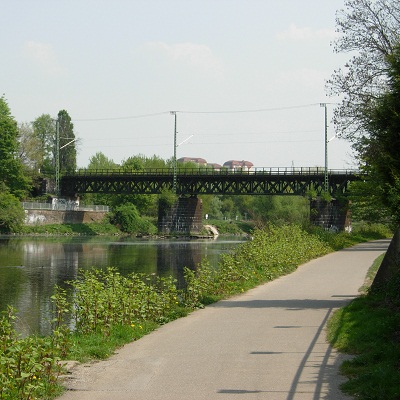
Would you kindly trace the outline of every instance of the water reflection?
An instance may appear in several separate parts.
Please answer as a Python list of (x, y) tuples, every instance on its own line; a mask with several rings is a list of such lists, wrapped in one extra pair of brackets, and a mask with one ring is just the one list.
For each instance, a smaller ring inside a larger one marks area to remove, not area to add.
[(10, 304), (18, 310), (18, 331), (24, 335), (32, 333), (47, 334), (50, 328), (49, 321), (52, 315), (50, 298), (55, 285), (67, 287), (66, 282), (77, 278), (79, 271), (94, 267), (99, 268), (115, 267), (124, 275), (134, 272), (154, 273), (160, 276), (173, 275), (181, 288), (183, 284), (183, 267), (195, 269), (205, 257), (213, 265), (217, 265), (221, 253), (229, 252), (244, 240), (236, 238), (212, 240), (141, 240), (126, 238), (108, 238), (104, 237), (84, 238), (77, 237), (67, 238), (0, 237), (0, 310), (4, 310)]

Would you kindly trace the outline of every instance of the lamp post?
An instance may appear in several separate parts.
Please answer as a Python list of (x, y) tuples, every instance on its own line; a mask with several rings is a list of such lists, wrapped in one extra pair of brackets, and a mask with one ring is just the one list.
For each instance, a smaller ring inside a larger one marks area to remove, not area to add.
[(320, 103), (320, 107), (324, 107), (325, 111), (325, 119), (324, 124), (325, 132), (324, 136), (325, 154), (324, 179), (324, 190), (326, 194), (329, 192), (328, 168), (328, 139), (327, 135), (328, 131), (327, 118), (327, 103)]
[(72, 139), (67, 143), (60, 147), (60, 119), (58, 118), (55, 120), (56, 124), (56, 140), (55, 169), (55, 193), (58, 198), (60, 195), (60, 150), (66, 147), (76, 141), (76, 138), (64, 138), (67, 139)]
[(177, 112), (175, 111), (170, 111), (170, 115), (174, 115), (174, 146), (173, 165), (173, 193), (176, 194), (177, 178), (177, 157), (176, 159), (177, 145), (176, 143), (177, 139)]
[(56, 144), (55, 165), (55, 193), (58, 198), (60, 194), (60, 181), (59, 183), (60, 177), (60, 147), (59, 126), (59, 119), (55, 119), (56, 125)]

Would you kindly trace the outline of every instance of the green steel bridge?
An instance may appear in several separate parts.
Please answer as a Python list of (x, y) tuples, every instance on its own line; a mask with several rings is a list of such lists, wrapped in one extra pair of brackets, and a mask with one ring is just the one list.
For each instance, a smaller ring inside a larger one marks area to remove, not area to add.
[(132, 170), (91, 170), (81, 169), (60, 178), (60, 188), (62, 196), (74, 196), (86, 193), (121, 194), (159, 194), (166, 190), (174, 191), (179, 195), (185, 195), (192, 196), (209, 194), (232, 195), (306, 195), (311, 192), (318, 196), (325, 192), (326, 185), (330, 195), (334, 197), (346, 193), (351, 182), (362, 179), (361, 171), (351, 170), (328, 170), (326, 175), (324, 168), (310, 167), (296, 168), (284, 167), (282, 168), (256, 168), (250, 171), (238, 170), (216, 170), (207, 168), (191, 169), (148, 169), (140, 171)]

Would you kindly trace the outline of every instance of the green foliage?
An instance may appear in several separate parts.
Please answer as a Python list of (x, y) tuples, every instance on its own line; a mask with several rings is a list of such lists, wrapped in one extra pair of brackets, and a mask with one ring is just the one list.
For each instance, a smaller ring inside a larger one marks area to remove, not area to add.
[(217, 219), (222, 219), (223, 215), (222, 210), (222, 200), (217, 196), (213, 196), (210, 201), (208, 210), (210, 215), (210, 218)]
[(254, 201), (253, 218), (259, 221), (259, 224), (272, 224), (277, 225), (294, 224), (306, 226), (309, 220), (309, 203), (307, 198), (298, 196), (258, 196)]
[(388, 72), (389, 83), (387, 91), (379, 97), (363, 111), (368, 118), (368, 131), (369, 135), (359, 140), (356, 147), (359, 153), (365, 170), (370, 173), (370, 178), (380, 190), (375, 190), (371, 193), (380, 195), (381, 203), (390, 209), (397, 223), (400, 223), (400, 213), (399, 209), (400, 201), (400, 159), (399, 155), (400, 141), (399, 131), (400, 127), (400, 45), (398, 44), (392, 53), (386, 57)]
[(103, 169), (110, 170), (115, 169), (118, 167), (116, 163), (111, 159), (107, 157), (101, 152), (97, 152), (94, 156), (90, 157), (89, 162), (87, 169), (92, 170), (99, 170)]
[(178, 200), (178, 196), (176, 194), (169, 190), (163, 190), (161, 194), (159, 196), (159, 207), (163, 207), (168, 208), (172, 207), (177, 201)]
[(103, 332), (92, 332), (85, 334), (74, 332), (71, 337), (71, 345), (67, 357), (70, 359), (77, 360), (81, 362), (84, 362), (95, 359), (103, 359), (107, 358), (114, 353), (115, 349), (140, 338), (154, 330), (160, 325), (152, 321), (144, 321), (140, 323), (127, 325), (116, 325), (111, 327), (106, 341)]
[(25, 216), (24, 211), (18, 199), (14, 196), (6, 191), (3, 187), (0, 193), (0, 233), (14, 233), (19, 232), (22, 228), (24, 222)]
[(60, 110), (58, 114), (59, 128), (59, 144), (60, 148), (59, 152), (60, 158), (60, 173), (71, 172), (75, 171), (77, 166), (76, 161), (76, 142), (72, 142), (75, 138), (73, 123), (71, 122), (71, 118), (66, 110)]
[(330, 320), (328, 324), (328, 338), (332, 345), (341, 351), (357, 355), (341, 365), (341, 372), (350, 380), (342, 385), (342, 389), (347, 393), (360, 399), (378, 399), (397, 400), (400, 396), (400, 372), (399, 368), (400, 350), (399, 334), (400, 318), (400, 273), (391, 282), (377, 291), (371, 292), (354, 300), (347, 306), (337, 311)]
[(210, 219), (204, 222), (206, 223), (215, 226), (220, 234), (227, 235), (240, 235), (244, 233), (249, 234), (254, 230), (254, 224), (251, 222), (236, 221), (228, 220), (218, 220)]
[(7, 103), (3, 96), (0, 99), (0, 184), (2, 184), (9, 188), (10, 193), (21, 199), (29, 187), (27, 178), (23, 175), (23, 167), (18, 152), (19, 148), (18, 139), (18, 132), (17, 123), (11, 115), (11, 112)]
[(15, 319), (15, 310), (9, 307), (7, 311), (2, 313), (0, 320), (0, 399), (5, 400), (12, 400), (17, 399), (26, 400), (59, 394), (61, 390), (57, 382), (57, 379), (61, 371), (60, 360), (60, 354), (58, 346), (58, 337), (56, 332), (53, 336), (42, 338), (32, 336), (23, 339), (18, 336), (13, 328), (13, 322)]
[(333, 251), (330, 247), (314, 235), (308, 233), (297, 226), (287, 226), (277, 227), (271, 226), (267, 229), (254, 231), (253, 239), (239, 246), (234, 253), (222, 256), (218, 270), (212, 270), (208, 264), (204, 263), (195, 271), (185, 270), (186, 288), (184, 298), (189, 307), (204, 305), (219, 298), (236, 293), (242, 290), (273, 279), (291, 272), (299, 265), (311, 259)]
[(112, 221), (124, 232), (131, 233), (153, 234), (157, 232), (157, 228), (147, 219), (140, 216), (138, 211), (135, 205), (131, 204), (126, 204), (118, 207), (114, 210)]
[(112, 267), (105, 271), (93, 270), (82, 272), (79, 280), (71, 282), (74, 292), (74, 303), (71, 308), (75, 321), (76, 331), (83, 334), (101, 332), (106, 336), (110, 335), (112, 327), (118, 325), (126, 325), (131, 326), (144, 321), (166, 322), (170, 311), (178, 302), (175, 281), (172, 277), (165, 278), (132, 273), (128, 277), (124, 277)]
[(55, 169), (56, 147), (55, 149), (56, 139), (56, 124), (53, 118), (48, 114), (42, 114), (32, 123), (34, 134), (37, 139), (40, 143), (41, 155), (41, 159), (39, 164), (39, 168), (45, 173), (49, 173), (53, 174)]
[(393, 233), (385, 226), (381, 224), (361, 224), (350, 233), (344, 232), (335, 233), (318, 227), (312, 226), (309, 227), (309, 231), (318, 238), (318, 239), (327, 244), (335, 251), (363, 242), (391, 237)]
[(51, 224), (30, 226), (26, 225), (21, 228), (18, 232), (26, 234), (57, 235), (112, 235), (121, 234), (121, 231), (115, 226), (108, 221), (108, 217), (102, 222), (97, 222), (77, 224)]
[(390, 223), (391, 219), (391, 211), (381, 202), (384, 195), (384, 191), (381, 182), (370, 175), (363, 181), (352, 182), (350, 186), (349, 201), (350, 199), (350, 208), (352, 215), (352, 221), (363, 221), (371, 223), (382, 222), (386, 221)]

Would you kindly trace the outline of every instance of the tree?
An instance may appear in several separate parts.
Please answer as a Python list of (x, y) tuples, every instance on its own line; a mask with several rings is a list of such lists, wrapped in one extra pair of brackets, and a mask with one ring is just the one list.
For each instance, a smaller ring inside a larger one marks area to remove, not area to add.
[(56, 152), (56, 124), (54, 119), (48, 114), (43, 114), (36, 119), (32, 124), (35, 136), (40, 143), (40, 147), (42, 152), (42, 158), (39, 167), (43, 172), (47, 172), (54, 173), (55, 166)]
[(330, 94), (342, 96), (341, 104), (334, 110), (334, 122), (339, 135), (353, 141), (368, 135), (369, 122), (365, 112), (375, 100), (385, 92), (388, 86), (387, 66), (386, 59), (393, 52), (398, 39), (398, 33), (400, 29), (400, 2), (396, 0), (347, 0), (345, 4), (346, 10), (338, 10), (336, 18), (337, 30), (340, 36), (334, 43), (334, 50), (339, 53), (355, 53), (345, 66), (335, 71), (327, 84), (327, 88)]
[[(103, 170), (101, 169), (113, 170), (118, 168), (118, 166), (113, 160), (108, 158), (101, 152), (97, 152), (95, 155), (89, 158), (89, 163), (87, 169), (90, 170)], [(87, 204), (99, 204), (112, 206), (113, 202), (113, 195), (97, 193), (87, 193), (82, 196), (82, 200)]]
[(0, 184), (2, 183), (9, 189), (10, 193), (18, 197), (22, 198), (25, 194), (29, 187), (27, 178), (23, 175), (23, 167), (18, 155), (19, 144), (18, 143), (18, 132), (17, 123), (11, 115), (11, 112), (7, 103), (3, 96), (0, 99)]
[(87, 168), (91, 170), (108, 169), (115, 169), (117, 168), (117, 164), (111, 159), (107, 157), (101, 152), (97, 152), (95, 155), (89, 158), (89, 163)]
[(2, 185), (0, 192), (0, 233), (14, 233), (19, 232), (24, 223), (25, 213), (19, 201), (16, 197), (9, 193), (7, 189)]
[(260, 224), (272, 223), (276, 225), (290, 224), (305, 225), (309, 223), (309, 203), (307, 198), (299, 196), (257, 196), (254, 202), (254, 219), (258, 220)]
[(381, 197), (382, 203), (390, 209), (396, 222), (400, 224), (400, 156), (399, 152), (400, 146), (400, 43), (392, 53), (386, 57), (389, 82), (387, 92), (382, 95), (365, 110), (365, 116), (368, 123), (368, 128), (369, 136), (364, 138), (357, 143), (356, 147), (361, 157), (365, 170), (370, 173), (381, 190)]
[(77, 153), (76, 148), (75, 136), (73, 128), (73, 124), (69, 115), (67, 111), (63, 110), (58, 112), (59, 130), (59, 146), (60, 168), (60, 173), (68, 172), (72, 172), (76, 170), (76, 157)]
[(19, 136), (18, 134), (19, 146), (19, 158), (26, 169), (31, 175), (38, 171), (43, 161), (43, 147), (39, 139), (36, 135), (31, 124), (27, 123), (20, 123), (18, 126)]

